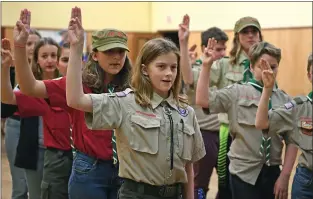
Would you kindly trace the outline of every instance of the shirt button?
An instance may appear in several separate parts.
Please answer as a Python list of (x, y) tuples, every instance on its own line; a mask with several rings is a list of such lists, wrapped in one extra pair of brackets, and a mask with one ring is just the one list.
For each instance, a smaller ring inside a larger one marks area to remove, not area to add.
[(167, 157), (166, 160), (169, 161), (170, 159), (170, 157)]
[(167, 140), (170, 140), (170, 137), (168, 135)]

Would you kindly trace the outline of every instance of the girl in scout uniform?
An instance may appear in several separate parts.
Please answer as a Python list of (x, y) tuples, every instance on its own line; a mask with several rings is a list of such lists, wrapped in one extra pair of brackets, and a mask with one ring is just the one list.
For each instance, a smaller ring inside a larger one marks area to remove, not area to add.
[[(264, 91), (262, 94), (257, 112), (255, 124), (258, 129), (267, 129), (279, 133), (283, 131), (291, 131), (292, 138), (295, 140), (302, 153), (299, 158), (297, 167), (292, 186), (292, 199), (309, 199), (313, 198), (313, 149), (312, 144), (313, 140), (312, 133), (312, 91), (306, 96), (299, 96), (295, 98), (281, 107), (268, 111), (267, 106), (269, 102), (275, 77), (271, 68), (267, 68), (263, 71), (262, 78), (264, 85)], [(308, 62), (307, 69), (309, 81), (312, 83), (312, 53), (309, 57)], [(290, 158), (296, 158), (296, 154), (294, 156)]]
[[(231, 84), (241, 81), (246, 81), (251, 75), (249, 68), (250, 62), (247, 55), (250, 47), (257, 42), (262, 41), (261, 27), (257, 19), (250, 17), (242, 17), (235, 23), (233, 45), (230, 53), (230, 57), (223, 57), (225, 54), (225, 44), (226, 40), (219, 37), (215, 38), (218, 42), (214, 49), (214, 62), (210, 74), (210, 85), (211, 87), (215, 86), (217, 89), (221, 89)], [(219, 179), (219, 198), (230, 198), (230, 190), (228, 181), (229, 172), (227, 168), (229, 163), (227, 158), (227, 154), (232, 139), (229, 135), (229, 130), (227, 114), (218, 114), (219, 126), (219, 142), (214, 142), (217, 144), (211, 146), (211, 152), (207, 152), (207, 155), (211, 155), (211, 160), (215, 155), (215, 160), (217, 163), (217, 171)], [(189, 17), (187, 14), (179, 28), (182, 70), (184, 82), (190, 87), (187, 91), (189, 98), (194, 99), (194, 93), (189, 91), (196, 88), (202, 66), (190, 67), (191, 65), (187, 55), (189, 31)], [(213, 129), (216, 128), (213, 123), (203, 123), (204, 113), (198, 108), (196, 109), (197, 116), (200, 120), (200, 128), (203, 130), (209, 128)], [(206, 120), (211, 119), (218, 116), (211, 114), (206, 116)], [(207, 43), (202, 42), (202, 51), (205, 48)], [(198, 194), (198, 199), (206, 197), (202, 194)], [(207, 190), (207, 186), (203, 184), (201, 189)], [(214, 148), (219, 148), (215, 152), (219, 154), (214, 153)], [(203, 62), (203, 57), (198, 61)], [(208, 141), (204, 140), (206, 144)], [(199, 186), (197, 182), (195, 185)]]
[[(10, 170), (12, 183), (12, 196), (11, 194), (12, 199), (27, 198), (28, 189), (27, 186), (24, 169), (16, 167), (14, 164), (16, 155), (16, 150), (18, 145), (20, 134), (20, 119), (16, 112), (15, 115), (16, 106), (1, 103), (1, 117), (6, 118), (5, 127), (6, 134), (5, 135), (5, 143), (6, 153), (9, 163)], [(29, 62), (31, 62), (32, 57), (35, 44), (42, 36), (35, 30), (31, 28), (29, 37), (27, 41), (26, 52), (29, 58)], [(10, 74), (11, 86), (14, 87), (16, 83), (15, 82), (15, 68), (10, 66)]]
[[(29, 68), (24, 67), (26, 62), (24, 55), (25, 51), (21, 48), (16, 47), (15, 54), (15, 60), (18, 80), (20, 84), (21, 91), (27, 95), (42, 98), (49, 99), (50, 106), (59, 107), (65, 110), (69, 113), (72, 124), (72, 134), (74, 146), (76, 150), (76, 154), (73, 163), (72, 170), (68, 185), (69, 198), (74, 199), (87, 199), (85, 198), (100, 199), (107, 198), (112, 199), (117, 197), (117, 192), (122, 181), (118, 178), (118, 166), (117, 162), (113, 162), (113, 152), (112, 148), (113, 136), (112, 130), (92, 131), (87, 128), (84, 119), (84, 112), (68, 107), (66, 100), (66, 77), (50, 80), (36, 81)], [(127, 49), (127, 38), (125, 33), (117, 30), (105, 29), (93, 33), (92, 38), (93, 51), (89, 57), (87, 63), (83, 69), (82, 80), (84, 87), (84, 92), (89, 93), (113, 92), (113, 90), (123, 90), (127, 87), (128, 74), (130, 70), (129, 60), (122, 57)], [(30, 13), (27, 9), (22, 12), (22, 20), (17, 23), (19, 30), (15, 43), (22, 45), (26, 40), (28, 35), (26, 27), (30, 25)], [(75, 7), (72, 10), (71, 18), (81, 18), (81, 13), (80, 9)], [(80, 61), (82, 61), (81, 57), (82, 51), (80, 54)]]
[[(17, 111), (21, 117), (26, 117), (43, 116), (43, 128), (44, 132), (43, 139), (45, 150), (43, 171), (38, 169), (40, 180), (37, 187), (32, 187), (30, 182), (30, 198), (53, 199), (68, 199), (68, 191), (67, 187), (72, 165), (72, 155), (70, 143), (70, 124), (69, 117), (67, 112), (57, 107), (50, 107), (45, 100), (31, 97), (24, 95), (19, 91), (13, 91), (9, 81), (8, 75), (9, 67), (2, 67), (2, 102), (5, 103), (17, 106)], [(60, 61), (61, 49), (55, 41), (50, 38), (43, 38), (36, 44), (34, 51), (34, 59), (32, 63), (39, 63), (37, 64), (33, 64), (35, 71), (38, 71), (37, 78), (40, 79), (58, 76), (58, 71), (56, 65), (59, 65)], [(10, 46), (9, 40), (5, 39), (2, 41), (2, 45), (6, 48)], [(33, 189), (37, 189), (37, 193), (41, 192), (41, 196), (34, 197), (31, 191)], [(11, 54), (6, 54), (9, 58), (6, 59), (12, 59)], [(27, 136), (32, 132), (27, 132)]]
[(85, 120), (88, 127), (94, 130), (101, 129), (116, 129), (117, 147), (120, 164), (119, 176), (123, 178), (124, 182), (119, 192), (119, 199), (135, 198), (156, 199), (170, 198), (174, 199), (181, 198), (183, 194), (185, 198), (193, 198), (193, 169), (192, 162), (199, 160), (206, 154), (194, 110), (188, 106), (179, 97), (181, 78), (180, 80), (179, 51), (175, 44), (168, 40), (159, 38), (148, 41), (142, 48), (135, 64), (132, 69), (131, 88), (113, 94), (84, 94), (81, 82), (81, 67), (80, 54), (83, 46), (76, 44), (84, 41), (82, 27), (79, 19), (71, 19), (69, 29), (74, 30), (70, 37), (71, 49), (66, 93), (69, 106), (85, 112)]
[[(238, 84), (238, 82), (220, 90), (215, 91), (207, 89), (210, 84), (210, 70), (213, 60), (213, 54), (214, 40), (209, 40), (208, 46), (205, 52), (206, 57), (203, 62), (203, 66), (198, 83), (196, 95), (196, 103), (202, 107), (207, 109), (206, 111), (210, 113), (227, 113), (229, 120), (231, 132), (233, 139), (228, 156), (230, 160), (229, 170), (232, 195), (233, 199), (264, 198), (269, 199), (282, 196), (288, 192), (288, 185), (285, 183), (292, 168), (287, 165), (293, 165), (293, 160), (287, 157), (292, 155), (296, 150), (295, 146), (291, 144), (293, 140), (289, 139), (288, 133), (279, 135), (274, 132), (260, 131), (255, 128), (255, 117), (262, 90), (261, 76), (262, 72), (261, 66), (268, 63), (276, 75), (281, 55), (280, 49), (266, 42), (255, 43), (250, 49), (251, 70), (253, 74), (252, 78), (246, 83)], [(282, 103), (288, 102), (290, 98), (283, 92), (275, 87), (273, 91), (269, 107), (277, 107)], [(280, 168), (283, 143), (282, 144), (281, 136), (287, 144), (287, 151), (283, 169), (280, 173)]]

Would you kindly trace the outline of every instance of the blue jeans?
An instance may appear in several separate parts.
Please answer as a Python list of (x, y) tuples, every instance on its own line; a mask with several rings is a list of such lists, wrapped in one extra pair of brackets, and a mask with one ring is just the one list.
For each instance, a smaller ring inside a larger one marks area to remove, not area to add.
[(12, 181), (12, 194), (11, 198), (14, 199), (27, 199), (28, 197), (27, 195), (28, 191), (25, 173), (24, 169), (14, 166), (16, 151), (20, 134), (20, 121), (12, 119), (13, 118), (8, 118), (6, 119), (5, 128), (5, 146), (7, 158), (8, 158), (11, 175)]
[(298, 165), (294, 178), (292, 186), (292, 199), (312, 199), (313, 197), (313, 171), (306, 168)]
[(37, 168), (36, 172), (35, 170), (24, 169), (26, 174), (26, 178), (29, 192), (29, 199), (41, 199), (41, 184), (43, 177), (43, 173), (44, 157), (45, 149), (43, 148), (39, 148), (38, 155)]
[(89, 198), (96, 199), (116, 199), (117, 197), (118, 189), (120, 188), (121, 182), (120, 178), (118, 176), (118, 167), (113, 166), (113, 161), (98, 160), (94, 158), (80, 152), (76, 152), (73, 162), (72, 171), (69, 182), (69, 199), (85, 199)]

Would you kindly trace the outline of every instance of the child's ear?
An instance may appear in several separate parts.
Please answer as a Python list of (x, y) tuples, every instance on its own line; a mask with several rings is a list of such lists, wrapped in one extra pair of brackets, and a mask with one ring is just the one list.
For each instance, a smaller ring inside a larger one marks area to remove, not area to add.
[(142, 66), (141, 71), (143, 75), (148, 76), (147, 67), (147, 65), (146, 67), (143, 63), (141, 66)]
[(93, 60), (97, 62), (98, 61), (97, 56), (97, 54), (93, 52), (91, 54)]

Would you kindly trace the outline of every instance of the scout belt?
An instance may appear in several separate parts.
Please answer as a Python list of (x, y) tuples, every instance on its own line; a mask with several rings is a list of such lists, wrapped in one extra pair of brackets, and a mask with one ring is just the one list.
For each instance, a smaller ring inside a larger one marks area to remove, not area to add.
[(179, 198), (178, 195), (179, 197), (182, 193), (182, 184), (178, 183), (177, 184), (160, 186), (155, 186), (140, 182), (138, 182), (128, 179), (124, 179), (124, 181), (123, 185), (125, 188), (130, 190), (134, 192), (140, 193), (151, 196), (158, 197), (171, 198), (175, 197)]

